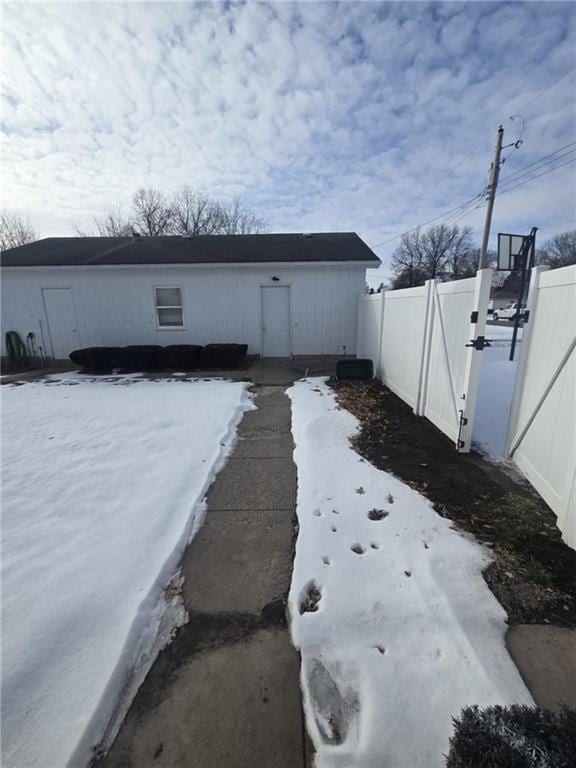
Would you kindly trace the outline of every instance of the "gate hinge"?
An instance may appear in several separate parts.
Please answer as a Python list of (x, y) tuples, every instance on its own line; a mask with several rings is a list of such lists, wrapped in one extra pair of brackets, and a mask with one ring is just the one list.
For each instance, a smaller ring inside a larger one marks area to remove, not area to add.
[(468, 424), (468, 419), (464, 415), (464, 410), (460, 409), (458, 412), (459, 416), (459, 425), (457, 438), (456, 442), (456, 446), (458, 450), (465, 447), (465, 441), (461, 439), (462, 428)]
[(479, 318), (479, 314), (478, 311), (473, 311), (471, 314), (470, 321), (472, 324), (476, 324), (477, 323)]
[(469, 343), (464, 346), (469, 347), (474, 347), (476, 350), (481, 351), (486, 347), (491, 346), (490, 342), (483, 336), (478, 336), (476, 339), (472, 339)]

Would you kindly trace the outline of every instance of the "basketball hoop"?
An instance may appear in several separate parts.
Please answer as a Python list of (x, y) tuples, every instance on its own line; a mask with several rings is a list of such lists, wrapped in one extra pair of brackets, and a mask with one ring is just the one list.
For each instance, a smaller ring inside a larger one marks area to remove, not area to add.
[(520, 271), (525, 268), (526, 256), (529, 244), (530, 236), (499, 233), (498, 238), (497, 271)]

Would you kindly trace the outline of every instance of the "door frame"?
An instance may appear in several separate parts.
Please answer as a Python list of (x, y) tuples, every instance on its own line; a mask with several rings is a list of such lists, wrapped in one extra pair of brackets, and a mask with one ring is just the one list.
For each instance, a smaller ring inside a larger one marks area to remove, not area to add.
[(47, 307), (46, 304), (44, 290), (69, 290), (72, 301), (72, 305), (77, 334), (78, 336), (79, 348), (82, 347), (80, 328), (78, 322), (78, 317), (75, 303), (75, 299), (72, 285), (41, 285), (40, 287), (42, 299), (42, 303), (48, 336), (50, 343), (52, 355), (52, 359), (56, 360), (65, 358), (57, 358), (54, 351), (54, 346)]
[(260, 358), (264, 357), (263, 351), (264, 345), (264, 338), (263, 289), (266, 288), (272, 289), (283, 288), (288, 288), (289, 292), (288, 297), (288, 324), (289, 358), (293, 357), (292, 321), (292, 284), (287, 282), (278, 282), (271, 285), (270, 283), (260, 283), (259, 289), (260, 295)]

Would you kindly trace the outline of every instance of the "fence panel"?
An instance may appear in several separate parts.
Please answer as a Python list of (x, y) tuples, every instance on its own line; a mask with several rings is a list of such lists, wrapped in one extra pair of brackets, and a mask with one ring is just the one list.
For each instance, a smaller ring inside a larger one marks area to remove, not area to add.
[(374, 366), (375, 374), (378, 370), (382, 312), (382, 304), (384, 293), (365, 295), (360, 296), (359, 300), (357, 349), (356, 353), (358, 358), (367, 358), (372, 359)]
[(507, 453), (555, 513), (565, 541), (576, 548), (576, 265), (549, 271), (537, 266), (532, 272), (528, 304), (529, 317), (524, 329), (508, 434)]
[(458, 450), (469, 451), (472, 432), (482, 350), (470, 345), (471, 340), (483, 334), (489, 297), (491, 270), (482, 270), (473, 278), (441, 284), (429, 279), (424, 286), (384, 292), (378, 295), (361, 297), (359, 304), (357, 356), (368, 357), (374, 361), (375, 373), (386, 386), (411, 406), (416, 414), (425, 416), (455, 441)]
[(484, 334), (491, 280), (492, 270), (481, 270), (472, 278), (434, 285), (430, 309), (429, 352), (422, 388), (421, 412), (456, 443), (459, 450), (468, 451), (470, 447), (474, 419), (482, 352), (471, 344), (473, 339)]
[(434, 281), (430, 281), (424, 286), (384, 292), (383, 319), (381, 337), (378, 372), (379, 377), (386, 386), (411, 406), (418, 414), (422, 376), (422, 371), (425, 355), (425, 344), (431, 288)]

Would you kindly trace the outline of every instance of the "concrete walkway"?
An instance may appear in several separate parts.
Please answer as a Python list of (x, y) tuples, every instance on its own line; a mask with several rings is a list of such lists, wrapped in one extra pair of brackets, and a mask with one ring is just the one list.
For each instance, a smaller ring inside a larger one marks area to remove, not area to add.
[[(295, 534), (296, 470), (292, 460), (291, 412), (285, 386), (263, 386), (255, 387), (257, 411), (247, 412), (239, 428), (237, 448), (209, 491), (206, 522), (186, 552), (183, 563), (184, 601), (191, 619), (173, 642), (162, 652), (141, 687), (109, 753), (97, 763), (103, 768), (300, 768), (308, 764), (299, 686), (299, 657), (291, 645), (286, 624), (285, 601), (290, 582)], [(269, 379), (291, 378), (288, 371), (272, 367), (264, 372)]]

